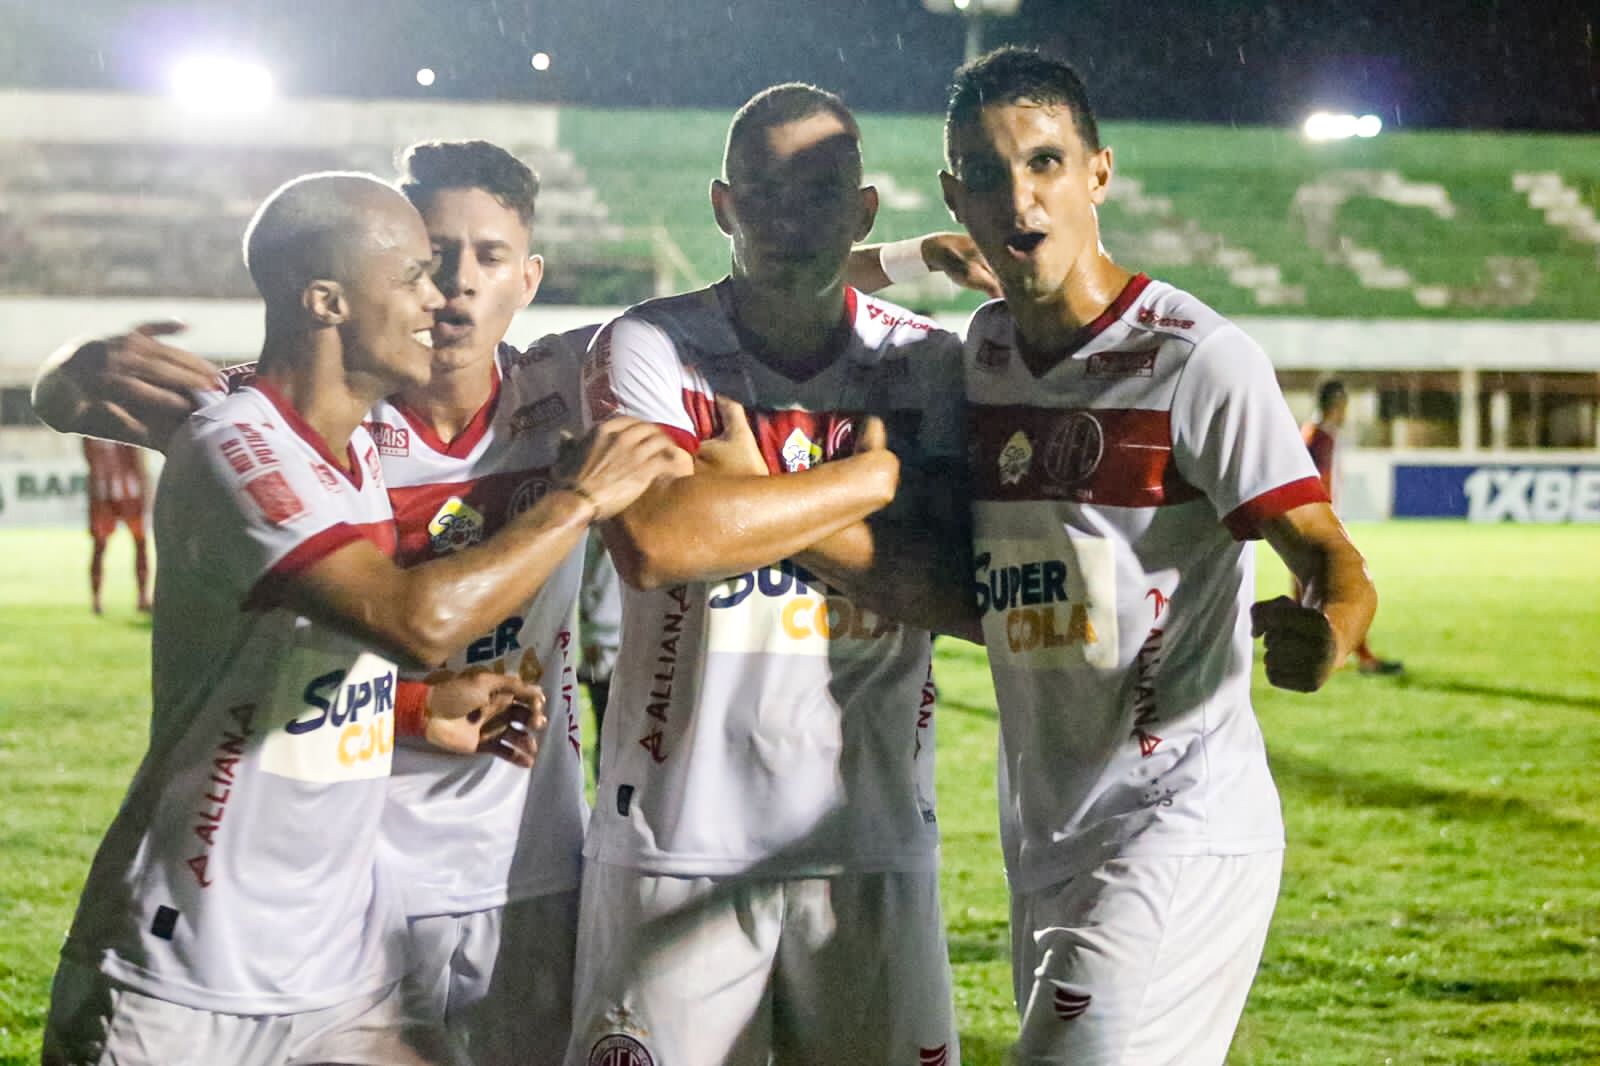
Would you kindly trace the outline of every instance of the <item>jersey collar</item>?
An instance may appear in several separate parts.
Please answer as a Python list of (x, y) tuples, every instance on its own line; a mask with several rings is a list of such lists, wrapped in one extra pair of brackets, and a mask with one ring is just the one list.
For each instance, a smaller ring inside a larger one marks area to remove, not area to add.
[(362, 488), (364, 479), (363, 468), (356, 453), (353, 439), (346, 444), (348, 469), (342, 465), (335, 456), (325, 438), (305, 420), (301, 414), (275, 386), (259, 378), (255, 379), (243, 389), (256, 391), (275, 409), (291, 431), (323, 458), (358, 491)]

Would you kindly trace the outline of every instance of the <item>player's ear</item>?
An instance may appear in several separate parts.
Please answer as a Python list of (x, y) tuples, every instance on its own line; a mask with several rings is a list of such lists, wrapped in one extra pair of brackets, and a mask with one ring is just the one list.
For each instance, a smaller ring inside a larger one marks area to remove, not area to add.
[(339, 282), (326, 279), (310, 281), (302, 291), (301, 300), (302, 306), (318, 326), (336, 326), (344, 323), (348, 317), (348, 301)]
[(523, 280), (524, 286), (522, 299), (519, 306), (526, 307), (534, 298), (542, 281), (544, 270), (544, 261), (541, 255), (534, 254), (526, 257), (523, 266)]
[(1104, 147), (1090, 155), (1088, 163), (1088, 170), (1090, 185), (1090, 194), (1092, 202), (1097, 205), (1103, 204), (1106, 198), (1113, 172), (1113, 160), (1111, 147)]
[(964, 189), (960, 180), (947, 170), (940, 170), (939, 176), (944, 202), (953, 220), (959, 224), (965, 225), (962, 215), (962, 200)]
[(880, 204), (879, 195), (874, 185), (867, 185), (860, 190), (859, 206), (860, 214), (856, 231), (853, 235), (853, 242), (859, 242), (865, 240), (872, 230)]
[(732, 236), (731, 187), (720, 179), (713, 179), (710, 186), (710, 196), (714, 214), (718, 227), (725, 235)]

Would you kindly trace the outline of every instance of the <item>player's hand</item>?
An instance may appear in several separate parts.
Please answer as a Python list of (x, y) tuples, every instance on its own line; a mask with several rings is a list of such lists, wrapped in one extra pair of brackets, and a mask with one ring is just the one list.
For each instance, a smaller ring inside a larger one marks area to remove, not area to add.
[(424, 738), (435, 747), (459, 754), (490, 753), (525, 769), (532, 766), (537, 756), (538, 740), (547, 725), (541, 688), (514, 675), (481, 671), (430, 684)]
[(876, 416), (866, 416), (858, 423), (850, 457), (845, 461), (867, 465), (871, 471), (870, 476), (882, 478), (882, 506), (887, 506), (896, 498), (900, 484), (901, 468), (898, 456), (888, 448), (887, 431), (882, 419)]
[(609, 519), (624, 510), (656, 482), (685, 476), (693, 472), (693, 459), (654, 425), (620, 414), (592, 428), (584, 437), (568, 442), (556, 467), (561, 485), (575, 489), (591, 501), (597, 521)]
[(923, 260), (930, 270), (943, 273), (958, 285), (984, 293), (991, 297), (1000, 297), (1002, 293), (997, 277), (970, 237), (965, 234), (951, 232), (930, 234), (922, 239), (921, 248)]
[[(150, 321), (135, 327), (131, 332), (82, 344), (39, 384), (38, 395), (63, 418), (76, 417), (79, 423), (59, 428), (159, 447), (196, 407), (192, 393), (221, 387), (217, 370), (198, 356), (160, 340), (184, 331), (184, 324), (174, 321)], [(69, 395), (74, 409), (70, 415), (55, 400)]]
[(718, 395), (716, 402), (722, 429), (716, 436), (702, 442), (694, 461), (696, 472), (725, 476), (767, 476), (770, 472), (753, 432), (743, 406), (733, 399)]
[(1304, 606), (1287, 596), (1281, 596), (1274, 599), (1255, 603), (1251, 608), (1252, 636), (1265, 638), (1265, 669), (1269, 682), (1276, 687), (1303, 692), (1315, 692), (1326, 682), (1338, 664), (1338, 645), (1332, 626), (1322, 611)]

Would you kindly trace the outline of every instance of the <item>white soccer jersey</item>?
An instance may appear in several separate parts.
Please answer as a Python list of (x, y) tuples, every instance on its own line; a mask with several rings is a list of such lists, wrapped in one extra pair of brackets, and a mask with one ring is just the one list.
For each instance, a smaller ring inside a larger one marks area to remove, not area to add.
[(975, 314), (966, 342), (976, 551), (976, 586), (1002, 721), (1001, 829), (1011, 882), (1023, 892), (1059, 881), (1119, 854), (1239, 854), (1282, 847), (1281, 813), (1249, 697), (1252, 658), (1249, 613), (1254, 594), (1253, 556), (1245, 542), (1263, 522), (1303, 503), (1327, 500), (1265, 355), (1244, 333), (1190, 295), (1140, 275), (1085, 332), (1081, 347), (1041, 376), (1035, 377), (1018, 354), (1013, 321), (1002, 302), (989, 303)]
[[(550, 724), (533, 770), (524, 770), (494, 756), (463, 757), (435, 750), (419, 740), (403, 739), (396, 752), (383, 831), (387, 857), (404, 877), (407, 915), (464, 913), (578, 886), (586, 817), (576, 685), (577, 654), (570, 622), (582, 568), (581, 544), (559, 565), (536, 596), (471, 642), (428, 680), (479, 667), (514, 673), (542, 685)], [(381, 457), (399, 531), (400, 564), (419, 564), (480, 542), (549, 492), (562, 433), (580, 431), (578, 372), (586, 331), (579, 337), (549, 336), (522, 352), (502, 344), (494, 394), (463, 431), (446, 444), (423, 417), (390, 400), (377, 405), (368, 424)]]
[(259, 384), (218, 401), (190, 419), (172, 440), (154, 511), (159, 556), (153, 644), (153, 713), (150, 746), (92, 866), (64, 954), (139, 992), (193, 1008), (240, 1014), (273, 1014), (317, 1010), (378, 989), (400, 976), (384, 942), (400, 930), (399, 896), (374, 859), (393, 746), (394, 666), (354, 639), (275, 605), (282, 581), (362, 537), (392, 553), (395, 529), (375, 446), (363, 428), (354, 431), (342, 471), (320, 436), (267, 384)]
[[(653, 873), (711, 876), (753, 870), (782, 876), (936, 868), (937, 833), (934, 817), (930, 636), (858, 607), (789, 560), (751, 573), (648, 592), (625, 587), (622, 645), (601, 744), (604, 775), (586, 851), (592, 858)], [(727, 284), (639, 306), (601, 331), (585, 368), (586, 414), (597, 420), (619, 411), (660, 425), (691, 452), (717, 431), (714, 392), (743, 403), (775, 476), (848, 454), (860, 414), (882, 415), (894, 449), (908, 463), (957, 463), (962, 449), (959, 341), (911, 313), (850, 290), (847, 303), (850, 327), (837, 360), (804, 382), (792, 381), (743, 352), (728, 310)]]

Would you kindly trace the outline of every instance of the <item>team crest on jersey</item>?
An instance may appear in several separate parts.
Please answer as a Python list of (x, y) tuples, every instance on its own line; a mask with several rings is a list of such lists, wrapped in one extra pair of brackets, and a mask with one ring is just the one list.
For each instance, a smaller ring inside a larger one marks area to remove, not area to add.
[(856, 425), (854, 419), (846, 418), (840, 420), (830, 429), (825, 454), (832, 457), (842, 457), (852, 454), (856, 437)]
[(550, 482), (541, 478), (537, 478), (520, 483), (511, 495), (507, 508), (507, 519), (514, 518), (532, 508), (550, 489)]
[(403, 457), (409, 455), (410, 432), (408, 428), (381, 422), (368, 422), (366, 426), (380, 453), (384, 455)]
[(566, 418), (569, 410), (566, 400), (558, 393), (552, 393), (519, 408), (512, 415), (509, 421), (510, 432), (513, 438), (519, 438)]
[(430, 546), (434, 555), (447, 554), (478, 543), (484, 536), (484, 520), (481, 514), (458, 497), (452, 496), (442, 505), (429, 524)]
[(803, 471), (811, 468), (821, 461), (823, 454), (822, 448), (817, 445), (799, 428), (795, 428), (783, 444), (780, 454), (786, 471), (791, 472)]
[(1030, 470), (1034, 454), (1033, 444), (1022, 430), (1017, 430), (1007, 441), (998, 456), (999, 477), (1002, 485), (1014, 485), (1020, 483)]
[(611, 1034), (600, 1039), (592, 1048), (588, 1058), (588, 1066), (654, 1066), (654, 1059), (644, 1045), (631, 1036), (624, 1034)]
[(1082, 482), (1096, 471), (1104, 455), (1104, 433), (1098, 418), (1086, 411), (1073, 411), (1067, 413), (1051, 432), (1044, 448), (1043, 463), (1046, 474), (1056, 484), (1070, 486)]

